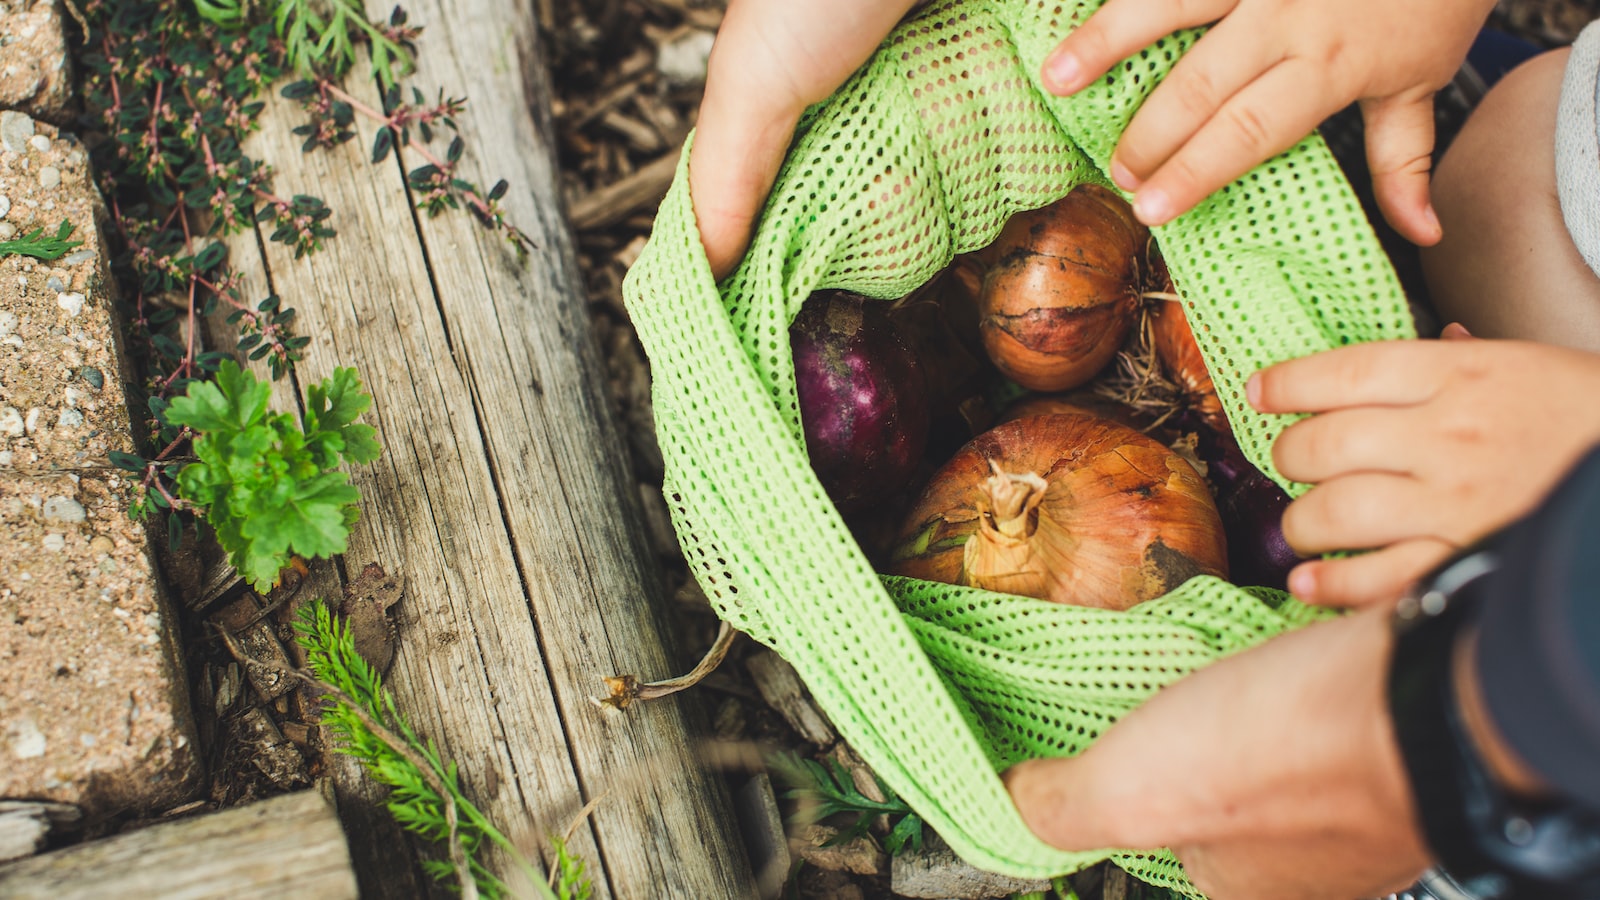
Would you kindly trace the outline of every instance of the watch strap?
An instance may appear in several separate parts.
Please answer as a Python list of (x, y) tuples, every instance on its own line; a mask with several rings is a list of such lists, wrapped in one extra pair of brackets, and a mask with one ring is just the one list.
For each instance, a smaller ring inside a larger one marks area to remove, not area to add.
[(1449, 566), (1427, 584), (1449, 586), (1449, 590), (1429, 589), (1405, 601), (1397, 612), (1395, 646), (1388, 677), (1389, 699), (1396, 738), (1414, 794), (1419, 822), (1428, 846), (1457, 886), (1480, 900), (1600, 900), (1600, 816), (1566, 802), (1539, 803), (1510, 796), (1497, 785), (1461, 717), (1454, 677), (1454, 657), (1462, 631), (1475, 625), (1481, 601), (1475, 588), (1483, 582), (1476, 576), (1494, 567), (1484, 562), (1488, 550), (1457, 560), (1454, 578)]

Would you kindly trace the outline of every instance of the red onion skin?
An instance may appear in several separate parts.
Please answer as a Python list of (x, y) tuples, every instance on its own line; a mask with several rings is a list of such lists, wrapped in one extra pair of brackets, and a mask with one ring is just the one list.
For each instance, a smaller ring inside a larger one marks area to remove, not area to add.
[(887, 315), (886, 303), (842, 292), (820, 292), (808, 299), (790, 329), (800, 411), (808, 452), (814, 470), (836, 506), (846, 515), (876, 504), (904, 488), (920, 462), (929, 431), (930, 412), (927, 385), (922, 365), (897, 334)]
[(1235, 584), (1287, 590), (1288, 573), (1303, 560), (1288, 544), (1281, 527), (1282, 517), (1291, 500), (1284, 490), (1251, 464), (1230, 435), (1203, 431), (1198, 453), (1208, 466), (1208, 477), (1216, 492), (1217, 505), (1228, 539), (1230, 575)]
[(981, 352), (981, 343), (976, 335), (975, 317), (971, 325), (971, 340), (980, 348), (977, 356), (971, 352), (968, 339), (962, 335), (959, 291), (951, 288), (953, 276), (947, 274), (935, 283), (933, 290), (895, 303), (888, 314), (901, 339), (914, 352), (926, 375), (931, 424), (926, 454), (937, 460), (947, 458), (973, 437), (993, 424), (993, 413), (985, 396), (985, 383), (994, 369)]

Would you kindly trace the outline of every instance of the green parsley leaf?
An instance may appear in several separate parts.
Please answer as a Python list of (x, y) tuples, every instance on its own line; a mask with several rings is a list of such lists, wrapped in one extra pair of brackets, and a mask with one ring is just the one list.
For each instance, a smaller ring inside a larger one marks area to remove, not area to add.
[(345, 551), (351, 526), (357, 519), (360, 494), (338, 467), (342, 462), (367, 463), (381, 452), (371, 427), (353, 421), (372, 404), (353, 369), (338, 369), (333, 377), (309, 389), (303, 426), (291, 414), (269, 411), (270, 387), (230, 359), (220, 362), (214, 382), (195, 382), (166, 410), (169, 422), (195, 430), (192, 445), (196, 459), (175, 475), (181, 497), (205, 509), (205, 516), (239, 573), (257, 590), (269, 589), (295, 554), (316, 559)]

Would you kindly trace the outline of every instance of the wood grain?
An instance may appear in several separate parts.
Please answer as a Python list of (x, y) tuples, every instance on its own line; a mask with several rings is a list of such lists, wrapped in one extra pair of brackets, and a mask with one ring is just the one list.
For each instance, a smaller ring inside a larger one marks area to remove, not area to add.
[[(665, 596), (646, 538), (638, 495), (604, 393), (604, 369), (591, 336), (569, 232), (560, 215), (547, 85), (537, 46), (533, 5), (512, 0), (421, 0), (408, 6), (416, 20), (428, 23), (417, 46), (422, 69), (413, 80), (428, 97), (442, 89), (469, 97), (468, 113), (459, 120), (468, 149), (461, 174), (485, 187), (504, 177), (513, 185), (503, 201), (511, 220), (536, 235), (538, 246), (522, 266), (499, 239), (462, 214), (419, 219), (419, 227), (458, 364), (471, 388), (534, 618), (585, 798), (602, 797), (592, 817), (616, 897), (730, 898), (752, 896), (754, 883), (723, 783), (700, 768), (692, 735), (703, 728), (681, 699), (638, 706), (621, 715), (593, 704), (605, 676), (630, 672), (647, 679), (666, 677), (688, 667), (665, 647)], [(424, 163), (407, 152), (406, 168)]]
[[(301, 156), (292, 128), (304, 120), (297, 106), (274, 96), (245, 152), (277, 165), (276, 193), (319, 195), (334, 211), (335, 236), (321, 252), (298, 259), (281, 243), (252, 249), (250, 234), (231, 238), (232, 259), (254, 291), (275, 291), (297, 310), (296, 331), (313, 338), (294, 374), (302, 388), (341, 365), (358, 367), (375, 401), (365, 420), (378, 428), (385, 455), (351, 474), (364, 499), (343, 565), (350, 572), (374, 560), (406, 578), (408, 592), (398, 608), (401, 641), (388, 679), (404, 715), (459, 765), (470, 796), (528, 858), (538, 860), (586, 801), (600, 796), (593, 817), (577, 826), (569, 847), (589, 863), (597, 897), (741, 898), (754, 895), (753, 881), (722, 781), (698, 767), (696, 709), (675, 700), (607, 716), (591, 703), (603, 676), (628, 671), (649, 679), (670, 675), (683, 663), (664, 645), (663, 594), (644, 539), (637, 495), (604, 395), (603, 367), (593, 346), (566, 224), (559, 208), (543, 69), (537, 56), (532, 5), (508, 0), (408, 5), (413, 21), (427, 26), (418, 49), (424, 72), (406, 83), (472, 98), (461, 123), (469, 147), (462, 174), (487, 186), (503, 176), (513, 185), (504, 202), (511, 219), (538, 243), (526, 265), (463, 212), (432, 219), (413, 214), (399, 159), (369, 164), (375, 125), (361, 118), (355, 140), (332, 151)], [(353, 842), (366, 896), (417, 896), (415, 869), (395, 860), (398, 837)], [(346, 823), (383, 818), (358, 768), (341, 765), (333, 773)], [(364, 69), (346, 80), (352, 95), (378, 108), (378, 93)], [(511, 860), (491, 852), (489, 867), (519, 887)], [(293, 404), (294, 393), (280, 385), (274, 402)]]
[(165, 900), (197, 900), (201, 898), (281, 900), (288, 897), (353, 900), (358, 892), (340, 824), (328, 802), (315, 791), (305, 791), (219, 812), (174, 821), (0, 866), (0, 895), (13, 900), (96, 900), (115, 897), (159, 897)]

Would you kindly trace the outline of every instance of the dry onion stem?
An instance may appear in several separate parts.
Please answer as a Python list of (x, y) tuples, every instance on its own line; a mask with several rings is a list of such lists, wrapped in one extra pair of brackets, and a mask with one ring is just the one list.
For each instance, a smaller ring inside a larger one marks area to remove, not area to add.
[(1030, 472), (1018, 474), (1006, 473), (995, 461), (989, 460), (992, 474), (985, 484), (986, 495), (979, 498), (978, 536), (965, 544), (963, 565), (966, 583), (975, 587), (1026, 596), (1041, 597), (1048, 595), (1049, 559), (1041, 566), (1035, 559), (1034, 537), (1041, 529), (1051, 533), (1038, 535), (1038, 546), (1045, 557), (1058, 548), (1069, 554), (1076, 543), (1056, 526), (1053, 517), (1038, 515), (1037, 510), (1049, 490), (1049, 483), (1039, 475)]
[[(1157, 428), (1183, 409), (1180, 389), (1164, 375), (1155, 347), (1150, 310), (1147, 306), (1141, 311), (1139, 326), (1134, 339), (1118, 354), (1113, 366), (1097, 380), (1094, 389), (1097, 394), (1155, 419), (1141, 430), (1148, 432)], [(1170, 299), (1173, 295), (1157, 292), (1147, 292), (1141, 296), (1146, 299)]]
[(640, 683), (636, 676), (630, 674), (603, 678), (610, 695), (603, 698), (592, 698), (597, 705), (625, 710), (636, 700), (647, 701), (671, 695), (694, 686), (707, 677), (721, 664), (740, 632), (724, 621), (712, 646), (692, 671), (685, 675), (657, 682)]

